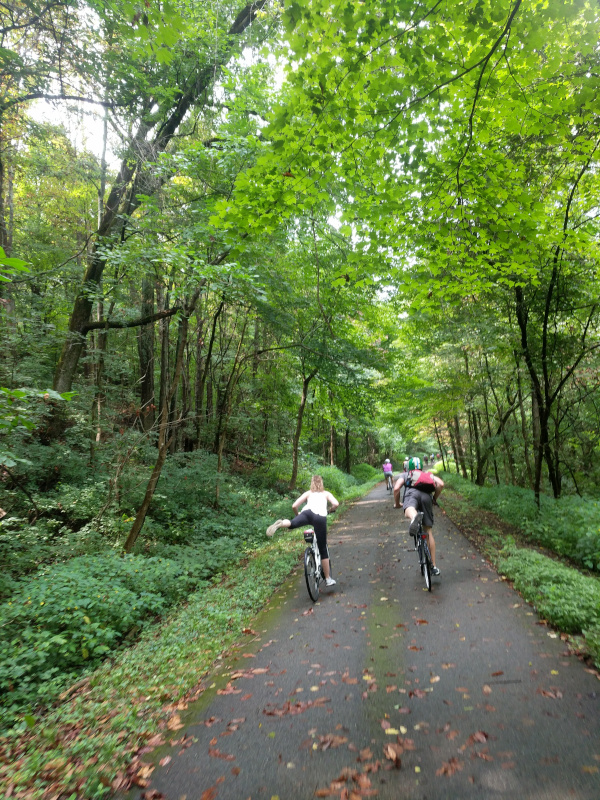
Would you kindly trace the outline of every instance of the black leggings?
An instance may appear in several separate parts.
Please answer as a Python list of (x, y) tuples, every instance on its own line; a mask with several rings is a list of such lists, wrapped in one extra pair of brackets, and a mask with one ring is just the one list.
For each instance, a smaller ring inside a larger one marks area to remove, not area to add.
[(290, 528), (294, 529), (305, 525), (309, 525), (313, 527), (316, 535), (318, 548), (322, 559), (329, 559), (329, 554), (327, 546), (327, 518), (308, 509), (305, 509), (291, 521)]

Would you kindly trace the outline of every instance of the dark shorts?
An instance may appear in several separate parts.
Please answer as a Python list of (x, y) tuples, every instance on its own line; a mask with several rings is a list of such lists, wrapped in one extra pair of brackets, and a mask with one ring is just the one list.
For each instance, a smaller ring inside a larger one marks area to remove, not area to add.
[(316, 514), (312, 510), (305, 509), (291, 521), (290, 529), (294, 529), (304, 526), (309, 526), (313, 527), (316, 535), (318, 548), (322, 559), (326, 559), (330, 558), (327, 546), (327, 517)]
[(405, 510), (410, 507), (416, 508), (419, 511), (423, 512), (424, 515), (422, 524), (426, 527), (433, 527), (433, 499), (431, 494), (412, 488), (408, 488), (405, 493), (403, 500), (403, 509)]

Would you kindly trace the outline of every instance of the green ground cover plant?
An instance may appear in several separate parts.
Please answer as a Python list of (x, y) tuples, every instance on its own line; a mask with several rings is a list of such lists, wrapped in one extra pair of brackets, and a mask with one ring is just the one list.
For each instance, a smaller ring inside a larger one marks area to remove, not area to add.
[(501, 552), (498, 562), (498, 569), (513, 582), (515, 587), (546, 621), (560, 630), (570, 634), (583, 634), (596, 664), (600, 669), (600, 580), (594, 577), (582, 574), (575, 569), (535, 551), (511, 545)]
[(489, 510), (519, 530), (531, 543), (545, 547), (587, 569), (600, 572), (600, 501), (591, 497), (567, 496), (556, 499), (542, 494), (539, 510), (532, 491), (514, 486), (479, 487), (455, 474), (444, 473), (443, 478), (447, 485), (469, 500), (474, 506)]

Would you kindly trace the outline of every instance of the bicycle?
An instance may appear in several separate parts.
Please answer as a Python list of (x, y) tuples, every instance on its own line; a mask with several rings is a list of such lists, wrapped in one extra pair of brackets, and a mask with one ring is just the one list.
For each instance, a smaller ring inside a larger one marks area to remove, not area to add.
[(422, 524), (423, 513), (419, 511), (418, 518), (418, 526), (416, 534), (414, 534), (415, 549), (418, 553), (420, 569), (425, 581), (427, 590), (431, 592), (432, 586), (432, 570), (433, 566), (428, 541), (428, 535), (424, 532)]
[(393, 477), (392, 473), (385, 473), (386, 475), (386, 488), (390, 493), (393, 489)]
[[(325, 580), (325, 576), (322, 565), (316, 537), (313, 528), (304, 530), (303, 534), (305, 542), (309, 545), (306, 549), (304, 555), (304, 567), (306, 583), (309, 595), (314, 602), (318, 601), (320, 583)], [(332, 566), (330, 557), (330, 574), (332, 577)]]

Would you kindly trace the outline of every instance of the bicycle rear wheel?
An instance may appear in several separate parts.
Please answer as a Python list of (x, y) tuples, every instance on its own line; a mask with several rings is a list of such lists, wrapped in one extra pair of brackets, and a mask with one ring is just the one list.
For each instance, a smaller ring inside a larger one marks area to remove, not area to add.
[(309, 594), (314, 603), (318, 600), (319, 594), (319, 576), (317, 573), (317, 569), (315, 557), (311, 547), (305, 549), (304, 560), (304, 566), (306, 583)]
[(424, 557), (423, 572), (424, 577), (426, 586), (429, 592), (431, 592), (432, 588), (431, 558), (427, 542), (423, 540), (423, 545), (422, 543)]

